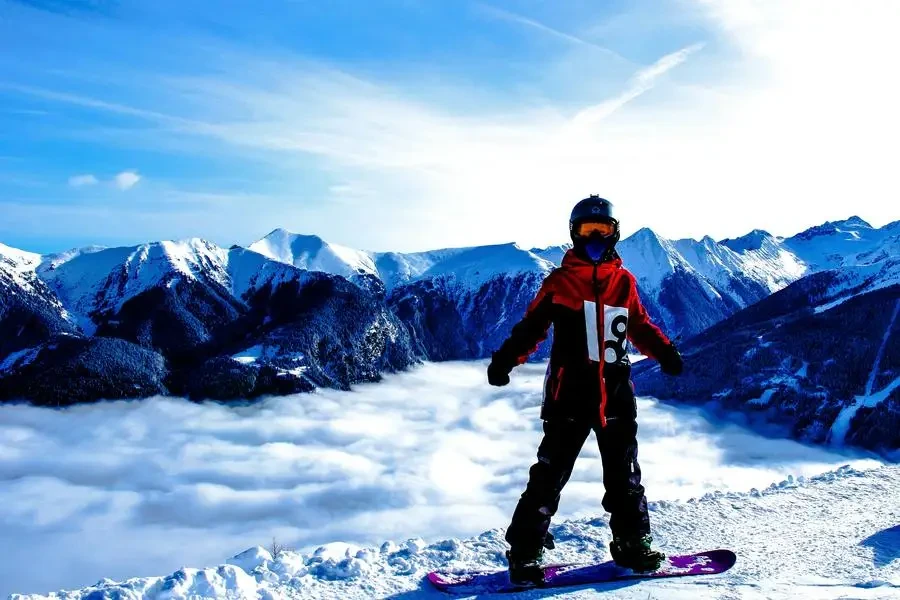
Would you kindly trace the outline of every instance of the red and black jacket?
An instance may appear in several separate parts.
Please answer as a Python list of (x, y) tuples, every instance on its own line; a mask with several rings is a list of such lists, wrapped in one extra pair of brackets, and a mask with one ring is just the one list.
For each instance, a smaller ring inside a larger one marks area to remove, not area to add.
[(634, 419), (636, 415), (633, 388), (630, 379), (630, 363), (626, 351), (626, 340), (630, 340), (643, 353), (651, 358), (662, 357), (672, 343), (650, 319), (640, 300), (634, 276), (623, 265), (619, 258), (598, 264), (584, 261), (569, 249), (560, 266), (548, 275), (522, 320), (515, 325), (510, 336), (493, 356), (494, 363), (508, 372), (515, 366), (523, 363), (546, 337), (550, 326), (554, 326), (554, 337), (545, 385), (541, 418), (546, 419), (559, 418), (588, 419), (606, 426), (609, 419)]

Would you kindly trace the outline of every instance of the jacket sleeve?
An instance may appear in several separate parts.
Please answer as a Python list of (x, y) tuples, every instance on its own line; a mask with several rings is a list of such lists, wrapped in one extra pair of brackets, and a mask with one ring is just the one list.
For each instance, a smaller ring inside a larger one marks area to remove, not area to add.
[(653, 359), (658, 359), (672, 342), (651, 320), (640, 299), (634, 277), (629, 272), (628, 276), (630, 288), (629, 293), (629, 313), (628, 338), (642, 353)]
[(549, 276), (543, 283), (537, 295), (528, 307), (524, 316), (513, 328), (510, 335), (492, 357), (493, 362), (507, 371), (525, 362), (530, 354), (536, 351), (539, 344), (546, 339), (551, 322), (552, 300), (552, 289)]

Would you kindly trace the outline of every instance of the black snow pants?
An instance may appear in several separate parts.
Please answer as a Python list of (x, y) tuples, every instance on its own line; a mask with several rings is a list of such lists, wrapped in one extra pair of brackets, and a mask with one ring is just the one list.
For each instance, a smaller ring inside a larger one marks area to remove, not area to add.
[(637, 423), (630, 419), (609, 419), (606, 427), (567, 419), (543, 421), (544, 436), (537, 453), (538, 461), (530, 468), (528, 484), (518, 503), (506, 535), (506, 540), (512, 548), (525, 551), (536, 550), (542, 546), (547, 535), (551, 519), (558, 509), (561, 491), (569, 479), (577, 457), (591, 430), (595, 431), (601, 455), (605, 493), (601, 504), (610, 515), (610, 527), (614, 536), (623, 537), (650, 534), (650, 527), (647, 503), (641, 480), (641, 472), (637, 459)]

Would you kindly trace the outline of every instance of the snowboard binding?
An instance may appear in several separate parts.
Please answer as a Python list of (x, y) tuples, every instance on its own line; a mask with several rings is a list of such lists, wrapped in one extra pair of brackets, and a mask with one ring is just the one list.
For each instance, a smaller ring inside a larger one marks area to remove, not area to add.
[(544, 548), (551, 549), (555, 548), (553, 535), (547, 532), (541, 546), (536, 549), (530, 549), (512, 548), (505, 553), (509, 566), (509, 577), (512, 584), (517, 587), (536, 587), (544, 584), (544, 568), (542, 564)]
[(637, 573), (653, 572), (659, 569), (666, 557), (663, 553), (652, 548), (652, 536), (648, 535), (623, 538), (624, 537), (614, 537), (609, 546), (613, 560), (618, 566), (629, 569)]
[(544, 574), (542, 565), (543, 553), (542, 547), (537, 552), (527, 553), (518, 553), (511, 550), (506, 552), (506, 556), (509, 564), (509, 578), (511, 583), (517, 587), (536, 587), (542, 585), (544, 581)]

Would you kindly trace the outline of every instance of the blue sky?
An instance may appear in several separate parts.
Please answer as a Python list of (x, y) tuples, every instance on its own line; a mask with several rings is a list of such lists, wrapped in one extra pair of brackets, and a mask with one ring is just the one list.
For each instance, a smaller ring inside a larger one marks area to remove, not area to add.
[(668, 237), (735, 236), (757, 227), (786, 235), (822, 221), (858, 214), (878, 225), (898, 218), (895, 155), (900, 99), (890, 77), (900, 16), (894, 2), (758, 2), (702, 0), (593, 2), (393, 0), (275, 1), (0, 0), (0, 242), (43, 253), (91, 243), (110, 245), (199, 236), (224, 245), (248, 243), (277, 227), (320, 235), (332, 241), (370, 250), (409, 250), (511, 241), (537, 246), (565, 241), (567, 210), (587, 193), (601, 193), (618, 204), (626, 234), (646, 225)]

